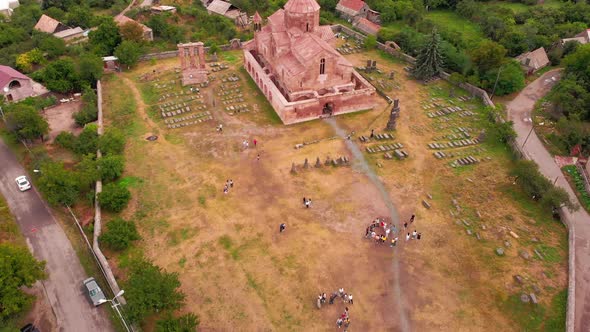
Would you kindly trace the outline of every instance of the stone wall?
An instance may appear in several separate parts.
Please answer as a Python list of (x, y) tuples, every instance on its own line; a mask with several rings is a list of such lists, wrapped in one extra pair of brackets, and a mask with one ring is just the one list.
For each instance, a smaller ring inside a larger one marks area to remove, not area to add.
[[(166, 51), (154, 53), (145, 54), (139, 57), (139, 61), (145, 61), (153, 59), (159, 60), (160, 59), (165, 59), (169, 58), (178, 57), (178, 50), (171, 51)], [(233, 39), (230, 44), (225, 44), (218, 47), (221, 51), (225, 51), (241, 49), (242, 44), (239, 39)], [(204, 47), (205, 52), (209, 52), (210, 47)]]

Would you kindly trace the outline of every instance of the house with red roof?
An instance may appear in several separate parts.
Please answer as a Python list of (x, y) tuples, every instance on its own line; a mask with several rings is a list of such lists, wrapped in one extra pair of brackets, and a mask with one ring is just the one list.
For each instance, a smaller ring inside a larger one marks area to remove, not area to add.
[(255, 30), (254, 39), (243, 44), (244, 66), (284, 123), (288, 124), (315, 119), (324, 116), (328, 116), (373, 108), (375, 90), (373, 86), (355, 71), (352, 64), (336, 51), (333, 45), (335, 38), (330, 26), (319, 25), (320, 7), (316, 0), (289, 0), (284, 7), (268, 17), (265, 25), (258, 14), (255, 19)]
[(25, 75), (8, 66), (0, 65), (0, 92), (8, 102), (17, 101), (30, 97), (36, 96), (48, 92), (45, 88)]

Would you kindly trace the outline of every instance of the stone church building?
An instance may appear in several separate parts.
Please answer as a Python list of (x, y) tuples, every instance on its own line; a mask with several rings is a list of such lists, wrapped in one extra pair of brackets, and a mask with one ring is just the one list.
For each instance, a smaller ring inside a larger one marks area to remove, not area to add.
[(244, 66), (284, 123), (289, 124), (340, 114), (373, 108), (374, 87), (355, 71), (352, 64), (336, 51), (332, 45), (335, 40), (331, 27), (319, 25), (320, 5), (314, 0), (289, 0), (284, 7), (268, 17), (265, 25), (257, 13), (254, 18), (255, 38), (244, 44)]

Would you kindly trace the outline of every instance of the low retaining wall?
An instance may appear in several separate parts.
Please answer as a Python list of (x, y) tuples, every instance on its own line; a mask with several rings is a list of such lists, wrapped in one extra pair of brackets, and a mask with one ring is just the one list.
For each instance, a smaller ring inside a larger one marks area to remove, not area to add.
[[(166, 51), (154, 53), (145, 54), (139, 57), (139, 61), (145, 61), (153, 59), (164, 59), (176, 57), (178, 56), (178, 50), (172, 50), (170, 51)], [(221, 51), (238, 50), (242, 48), (242, 42), (238, 39), (232, 39), (229, 44), (220, 45), (218, 47)], [(209, 53), (210, 47), (204, 47), (204, 50)]]
[[(121, 290), (117, 282), (106, 258), (102, 252), (99, 245), (98, 239), (101, 234), (101, 211), (98, 196), (102, 189), (102, 182), (98, 180), (95, 187), (95, 213), (94, 224), (93, 243), (92, 247), (105, 273), (105, 277), (111, 289), (115, 295)], [(97, 89), (98, 127), (97, 131), (99, 135), (103, 135), (103, 123), (102, 100), (102, 91), (101, 82), (97, 81)], [(117, 298), (120, 303), (126, 304), (125, 297), (121, 296)], [(101, 159), (101, 153), (99, 149), (97, 152), (97, 159)]]

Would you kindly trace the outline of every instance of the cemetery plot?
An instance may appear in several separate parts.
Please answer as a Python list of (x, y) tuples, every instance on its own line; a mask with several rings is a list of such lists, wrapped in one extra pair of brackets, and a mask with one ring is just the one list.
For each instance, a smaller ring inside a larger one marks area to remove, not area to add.
[(362, 42), (353, 37), (347, 35), (343, 33), (336, 33), (336, 37), (342, 40), (341, 45), (335, 49), (339, 52), (344, 55), (363, 52), (364, 48)]
[[(446, 98), (435, 96), (440, 94), (441, 88), (437, 86), (432, 86), (430, 94), (427, 99), (422, 102), (421, 107), (428, 118), (432, 120), (432, 124), (441, 135), (432, 138), (434, 142), (426, 143), (429, 149), (434, 150), (433, 155), (440, 160), (450, 158), (454, 158), (448, 165), (454, 168), (464, 166), (474, 165), (485, 160), (489, 160), (489, 157), (481, 157), (487, 150), (478, 146), (480, 142), (480, 138), (485, 136), (482, 131), (473, 127), (477, 115), (475, 101), (472, 97), (462, 96), (454, 97), (453, 89), (451, 89), (450, 96)], [(479, 159), (476, 155), (480, 155)]]
[(240, 78), (237, 74), (232, 72), (231, 74), (221, 76), (221, 84), (219, 85), (217, 95), (221, 101), (223, 109), (231, 115), (248, 112), (251, 110), (245, 99), (242, 87), (240, 82)]
[[(174, 69), (160, 72), (158, 76), (151, 79), (151, 87), (157, 97), (157, 103), (151, 106), (152, 111), (159, 115), (168, 129), (173, 129), (182, 128), (202, 123), (214, 119), (204, 102), (201, 90), (207, 88), (208, 83), (202, 83), (196, 86), (183, 87), (181, 84), (180, 75), (178, 69)], [(143, 74), (140, 79), (145, 76)]]

